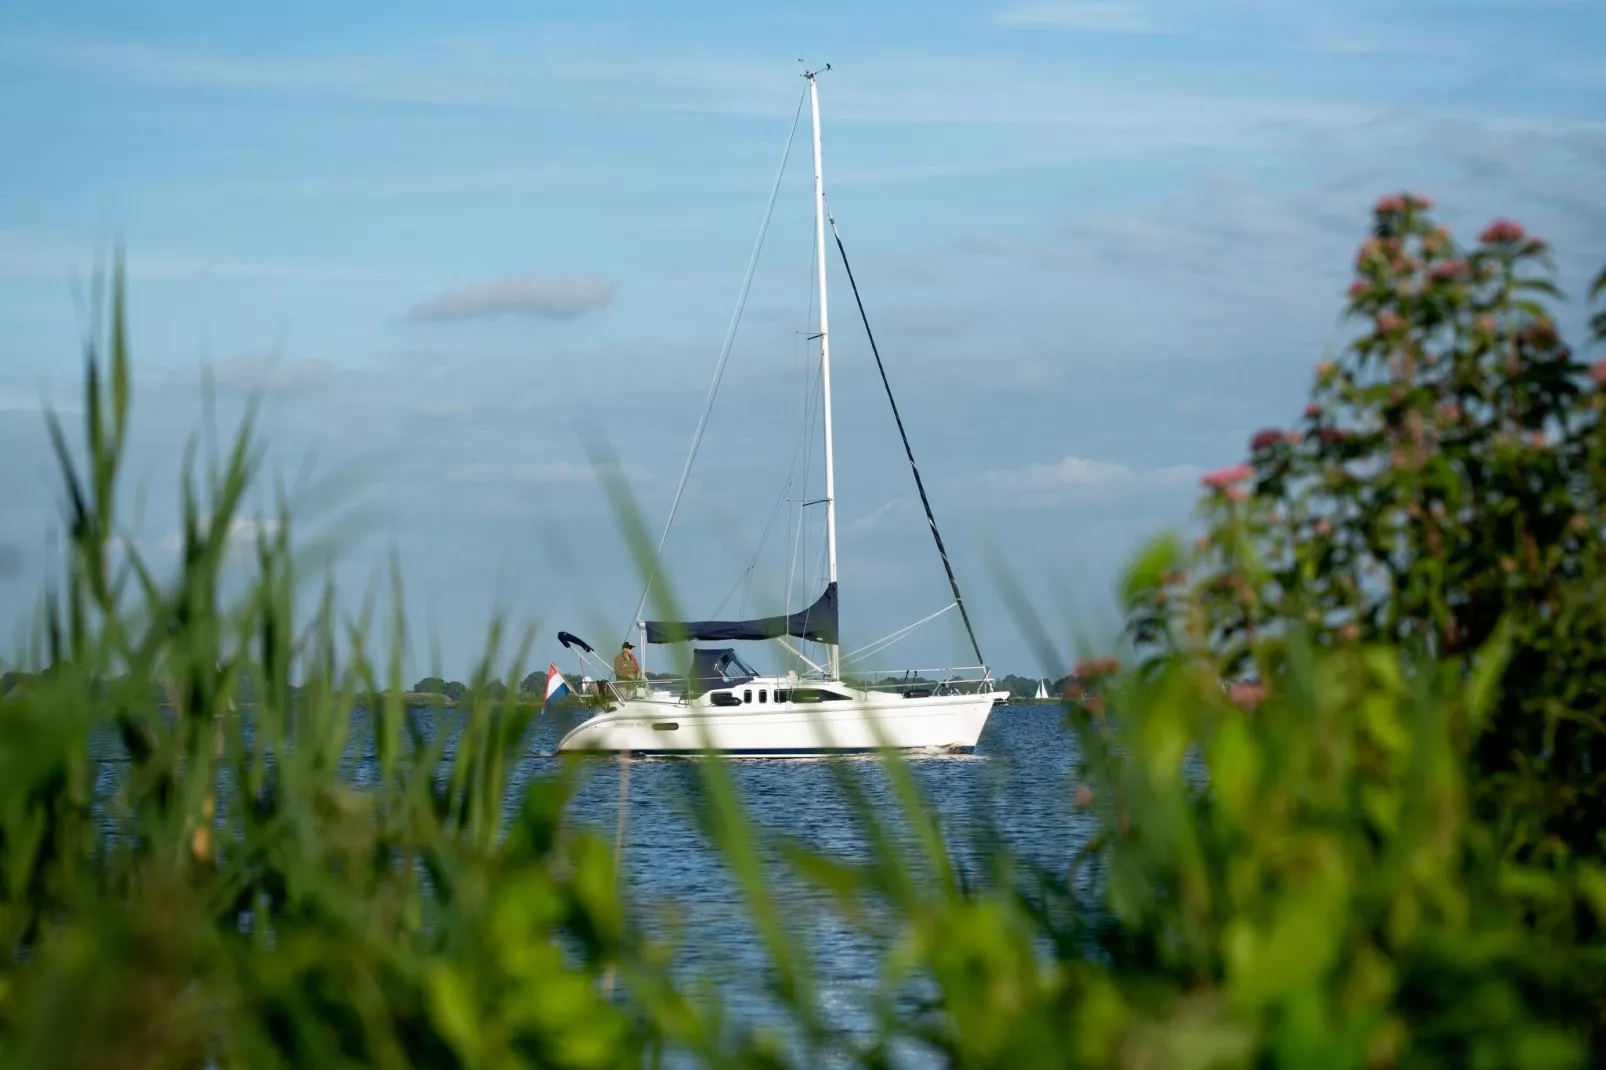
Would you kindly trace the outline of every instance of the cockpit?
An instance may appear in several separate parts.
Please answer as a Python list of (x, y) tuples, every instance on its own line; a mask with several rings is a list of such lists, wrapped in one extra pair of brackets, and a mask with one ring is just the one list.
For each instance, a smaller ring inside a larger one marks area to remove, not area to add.
[(693, 659), (688, 682), (688, 692), (693, 695), (700, 695), (712, 690), (733, 686), (758, 677), (759, 673), (744, 661), (733, 648), (716, 649), (697, 649), (693, 651)]

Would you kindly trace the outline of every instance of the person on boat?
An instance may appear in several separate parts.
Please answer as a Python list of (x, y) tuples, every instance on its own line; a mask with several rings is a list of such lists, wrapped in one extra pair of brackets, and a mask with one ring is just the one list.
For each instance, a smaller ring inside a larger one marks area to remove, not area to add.
[(633, 644), (627, 641), (622, 644), (621, 650), (614, 660), (614, 668), (617, 679), (621, 681), (639, 681), (642, 677), (641, 669), (633, 652)]

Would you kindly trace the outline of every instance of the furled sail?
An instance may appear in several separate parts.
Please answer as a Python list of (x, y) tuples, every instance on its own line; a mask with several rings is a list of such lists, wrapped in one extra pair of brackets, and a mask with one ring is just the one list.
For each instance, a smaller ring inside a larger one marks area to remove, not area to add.
[(839, 643), (837, 584), (833, 581), (811, 607), (791, 614), (743, 621), (645, 622), (647, 642), (656, 644), (691, 641), (740, 640), (763, 640), (789, 636), (820, 643), (835, 644)]

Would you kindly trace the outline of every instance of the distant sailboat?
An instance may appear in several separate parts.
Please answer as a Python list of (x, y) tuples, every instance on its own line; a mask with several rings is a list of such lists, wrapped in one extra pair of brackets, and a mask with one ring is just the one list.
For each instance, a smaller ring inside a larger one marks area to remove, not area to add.
[(1044, 681), (1040, 679), (1036, 693), (1034, 698), (1038, 700), (1046, 700), (1050, 697), (1046, 688)]

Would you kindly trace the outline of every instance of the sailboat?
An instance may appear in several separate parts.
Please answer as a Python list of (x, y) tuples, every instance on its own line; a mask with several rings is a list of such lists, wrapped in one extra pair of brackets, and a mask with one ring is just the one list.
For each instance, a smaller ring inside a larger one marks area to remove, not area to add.
[(1045, 682), (1040, 679), (1037, 690), (1034, 696), (1035, 700), (1046, 700), (1050, 697), (1046, 688)]
[[(651, 621), (635, 621), (643, 645), (775, 640), (810, 668), (773, 676), (758, 672), (732, 646), (700, 646), (691, 651), (688, 671), (674, 679), (631, 679), (599, 684), (600, 711), (569, 731), (558, 745), (559, 752), (628, 752), (638, 754), (690, 754), (709, 751), (735, 755), (790, 756), (881, 750), (960, 752), (973, 751), (995, 704), (1007, 699), (984, 662), (934, 518), (866, 318), (864, 323), (954, 598), (948, 609), (958, 608), (980, 664), (957, 669), (905, 671), (902, 676), (858, 671), (844, 679), (838, 624), (837, 525), (830, 375), (831, 338), (827, 294), (827, 217), (822, 168), (818, 75), (826, 68), (804, 72), (812, 126), (815, 252), (818, 272), (817, 332), (821, 402), (827, 573), (825, 589), (808, 608), (788, 614), (748, 620)], [(825, 665), (814, 663), (785, 641), (790, 637), (826, 647)], [(562, 645), (598, 661), (595, 650), (574, 635), (560, 631)], [(850, 282), (853, 277), (833, 218), (829, 223)]]

